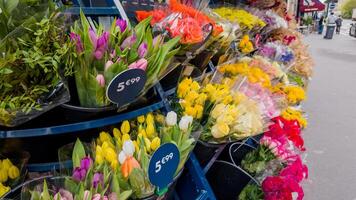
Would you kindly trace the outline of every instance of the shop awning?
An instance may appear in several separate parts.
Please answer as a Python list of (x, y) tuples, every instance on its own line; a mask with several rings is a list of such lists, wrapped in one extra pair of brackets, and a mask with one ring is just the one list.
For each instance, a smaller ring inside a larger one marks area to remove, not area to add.
[(318, 0), (300, 0), (300, 12), (305, 13), (305, 12), (322, 11), (325, 9), (325, 5)]

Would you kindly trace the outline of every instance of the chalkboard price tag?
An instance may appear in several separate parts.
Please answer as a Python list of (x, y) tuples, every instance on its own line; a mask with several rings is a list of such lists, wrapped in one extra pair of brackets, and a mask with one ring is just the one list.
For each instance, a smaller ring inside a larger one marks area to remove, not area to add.
[(176, 145), (172, 143), (166, 143), (158, 148), (154, 153), (150, 160), (149, 165), (148, 171), (149, 179), (152, 184), (156, 186), (160, 189), (163, 189), (167, 187), (173, 180), (174, 176), (179, 164), (180, 158), (180, 154), (178, 149)]
[(108, 85), (106, 93), (107, 98), (113, 103), (117, 104), (119, 107), (131, 102), (137, 98), (137, 97), (143, 89), (145, 85), (146, 81), (146, 72), (140, 69), (129, 69), (122, 72), (113, 78), (109, 85)]

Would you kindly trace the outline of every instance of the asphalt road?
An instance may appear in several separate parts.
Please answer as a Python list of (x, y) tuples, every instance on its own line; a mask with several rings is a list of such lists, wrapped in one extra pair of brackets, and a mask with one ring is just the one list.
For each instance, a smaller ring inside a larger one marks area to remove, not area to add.
[(309, 179), (304, 183), (305, 196), (304, 200), (356, 200), (356, 88), (356, 39), (351, 37), (347, 34), (349, 23), (345, 23), (341, 35), (334, 35), (334, 40), (324, 40), (321, 35), (311, 34), (305, 37), (305, 41), (310, 45), (310, 51), (314, 58), (316, 64), (313, 78), (310, 83), (307, 102), (303, 103), (309, 119), (309, 125), (304, 134), (307, 150), (307, 155), (305, 159), (309, 168)]

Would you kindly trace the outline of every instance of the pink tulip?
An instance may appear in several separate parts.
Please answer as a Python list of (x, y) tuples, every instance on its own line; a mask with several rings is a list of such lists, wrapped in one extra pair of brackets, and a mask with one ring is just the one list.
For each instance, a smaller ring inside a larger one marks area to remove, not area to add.
[(86, 190), (84, 191), (83, 200), (91, 200), (89, 199), (90, 195), (90, 191), (88, 190)]
[(147, 52), (147, 47), (148, 49), (147, 43), (143, 42), (144, 43), (141, 43), (138, 49), (138, 54), (140, 58), (144, 58), (146, 56)]
[(116, 26), (118, 26), (119, 27), (121, 32), (124, 32), (125, 31), (127, 27), (127, 23), (126, 20), (118, 19), (116, 22)]
[(132, 35), (126, 38), (123, 42), (120, 47), (121, 47), (122, 50), (132, 46), (135, 42), (136, 42), (137, 38), (135, 34)]
[(111, 65), (115, 64), (110, 60), (106, 62), (105, 67), (105, 71), (107, 71), (111, 66)]
[(114, 192), (110, 194), (109, 194), (108, 198), (110, 199), (108, 200), (118, 200), (117, 194)]
[(67, 200), (72, 200), (74, 199), (72, 194), (68, 191), (63, 189), (60, 189), (58, 193), (55, 194), (54, 199)]
[(145, 71), (147, 67), (148, 63), (146, 59), (142, 58), (137, 61), (133, 63), (128, 66), (129, 69), (140, 69)]
[(97, 193), (98, 194), (95, 194), (92, 198), (92, 200), (101, 200), (101, 195)]
[(104, 87), (105, 85), (105, 79), (103, 75), (102, 74), (98, 74), (96, 77), (96, 79), (98, 83), (101, 87)]

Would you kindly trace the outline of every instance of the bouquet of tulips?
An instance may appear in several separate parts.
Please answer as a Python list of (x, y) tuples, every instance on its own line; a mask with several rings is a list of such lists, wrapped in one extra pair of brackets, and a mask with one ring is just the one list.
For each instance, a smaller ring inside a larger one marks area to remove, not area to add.
[(177, 146), (180, 154), (180, 161), (175, 176), (181, 171), (190, 153), (194, 147), (195, 142), (199, 136), (199, 132), (195, 134), (191, 133), (194, 129), (193, 122), (193, 118), (189, 116), (182, 117), (178, 123), (177, 115), (173, 112), (171, 112), (165, 117), (159, 113), (155, 114), (150, 113), (138, 117), (134, 120), (126, 121), (122, 122), (120, 128), (114, 128), (111, 133), (102, 131), (94, 142), (89, 151), (86, 151), (84, 146), (79, 140), (75, 143), (72, 156), (73, 164), (73, 171), (71, 176), (65, 178), (64, 185), (59, 189), (57, 193), (52, 194), (44, 187), (42, 192), (32, 192), (32, 199), (38, 200), (44, 194), (50, 196), (49, 199), (65, 198), (74, 199), (84, 199), (93, 200), (106, 198), (116, 200), (116, 199), (139, 198), (144, 198), (154, 195), (155, 186), (151, 184), (148, 174), (149, 161), (154, 152), (163, 144), (168, 143), (172, 143)]
[(140, 69), (145, 71), (147, 79), (144, 92), (166, 73), (172, 57), (178, 52), (179, 48), (175, 48), (181, 37), (173, 37), (166, 42), (162, 35), (157, 35), (154, 39), (150, 25), (151, 17), (145, 19), (133, 28), (130, 28), (128, 24), (125, 20), (117, 19), (113, 22), (109, 30), (105, 31), (103, 26), (90, 27), (89, 23), (81, 12), (81, 20), (73, 25), (70, 35), (70, 42), (75, 44), (70, 59), (74, 61), (73, 66), (80, 105), (86, 107), (99, 107), (108, 105), (110, 103), (106, 96), (106, 89), (113, 78), (118, 74), (129, 69)]

